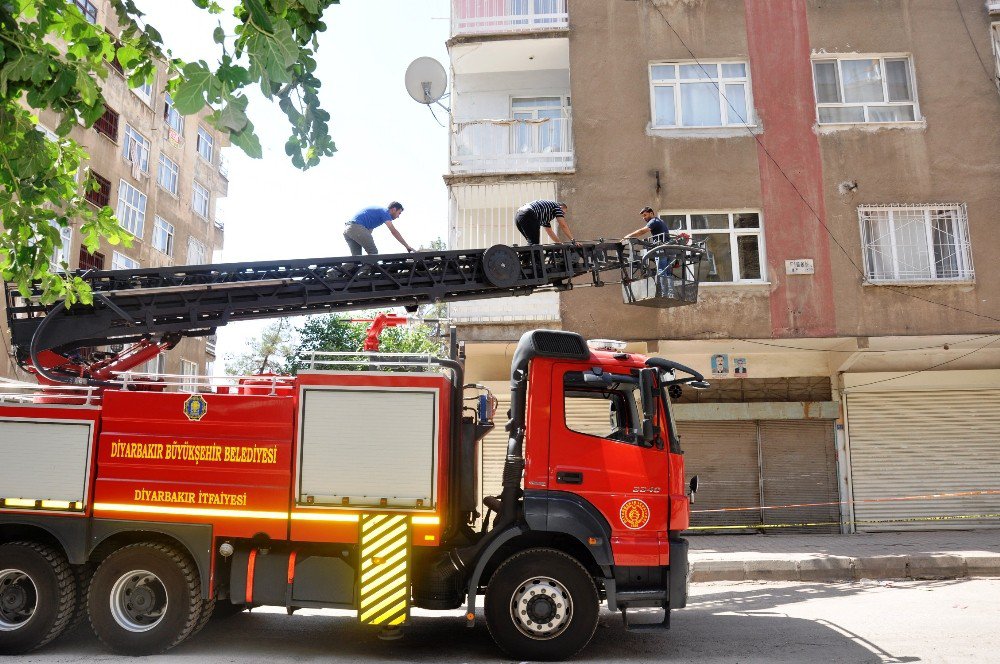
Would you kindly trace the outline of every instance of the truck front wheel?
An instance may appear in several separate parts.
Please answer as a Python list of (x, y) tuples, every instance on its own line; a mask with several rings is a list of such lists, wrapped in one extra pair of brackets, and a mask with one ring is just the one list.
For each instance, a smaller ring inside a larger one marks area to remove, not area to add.
[(513, 556), (499, 566), (488, 584), (485, 603), (485, 612), (489, 631), (500, 648), (516, 659), (557, 660), (571, 657), (588, 644), (597, 626), (600, 600), (592, 578), (585, 568), (572, 557), (553, 549), (529, 549)]
[(193, 562), (184, 554), (170, 546), (156, 543), (142, 543), (124, 547), (108, 556), (97, 569), (91, 582), (88, 600), (88, 610), (91, 623), (100, 640), (116, 652), (128, 655), (148, 655), (162, 652), (179, 644), (192, 633), (201, 616), (202, 602), (199, 577)]
[(48, 643), (63, 632), (70, 620), (77, 600), (74, 576), (66, 558), (52, 547), (32, 542), (17, 542), (0, 545), (0, 655), (9, 655), (27, 652)]

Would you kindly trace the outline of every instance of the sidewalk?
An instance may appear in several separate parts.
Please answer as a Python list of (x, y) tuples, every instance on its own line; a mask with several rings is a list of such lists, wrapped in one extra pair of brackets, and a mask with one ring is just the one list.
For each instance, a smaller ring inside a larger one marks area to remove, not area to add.
[(792, 535), (768, 534), (705, 536), (688, 536), (693, 582), (759, 580), (804, 581), (845, 581), (865, 579), (950, 579), (971, 576), (1000, 576), (1000, 529), (973, 531), (904, 532), (844, 535)]

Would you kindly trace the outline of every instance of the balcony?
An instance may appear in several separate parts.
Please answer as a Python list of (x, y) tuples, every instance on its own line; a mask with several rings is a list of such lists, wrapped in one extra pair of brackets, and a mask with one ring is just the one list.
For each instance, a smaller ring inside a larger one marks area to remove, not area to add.
[(571, 172), (574, 168), (574, 157), (570, 116), (557, 118), (480, 120), (455, 122), (451, 136), (451, 173), (456, 175), (479, 174), (544, 173)]
[(567, 0), (452, 0), (452, 35), (456, 36), (522, 33), (568, 29), (568, 19)]

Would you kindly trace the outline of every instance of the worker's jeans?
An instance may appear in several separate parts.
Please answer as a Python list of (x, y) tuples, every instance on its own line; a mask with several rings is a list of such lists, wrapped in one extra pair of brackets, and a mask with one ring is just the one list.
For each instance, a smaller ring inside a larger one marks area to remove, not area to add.
[(676, 296), (674, 283), (673, 264), (673, 259), (657, 259), (657, 295), (661, 297), (668, 297), (672, 298)]
[(360, 256), (363, 250), (370, 255), (374, 255), (379, 253), (373, 238), (372, 231), (356, 223), (351, 223), (347, 225), (343, 234), (344, 238), (350, 249), (352, 256)]

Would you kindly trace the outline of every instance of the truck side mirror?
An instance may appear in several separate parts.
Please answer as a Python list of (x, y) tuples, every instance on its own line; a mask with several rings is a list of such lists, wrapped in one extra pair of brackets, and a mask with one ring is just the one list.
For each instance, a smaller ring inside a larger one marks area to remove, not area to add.
[(643, 441), (651, 445), (659, 438), (659, 428), (655, 425), (656, 405), (656, 398), (654, 386), (654, 380), (656, 373), (656, 369), (640, 369), (639, 374), (639, 388), (642, 414), (641, 433)]
[(699, 486), (699, 477), (696, 475), (691, 478), (689, 485), (689, 500), (692, 505), (695, 501), (695, 494), (697, 493)]

